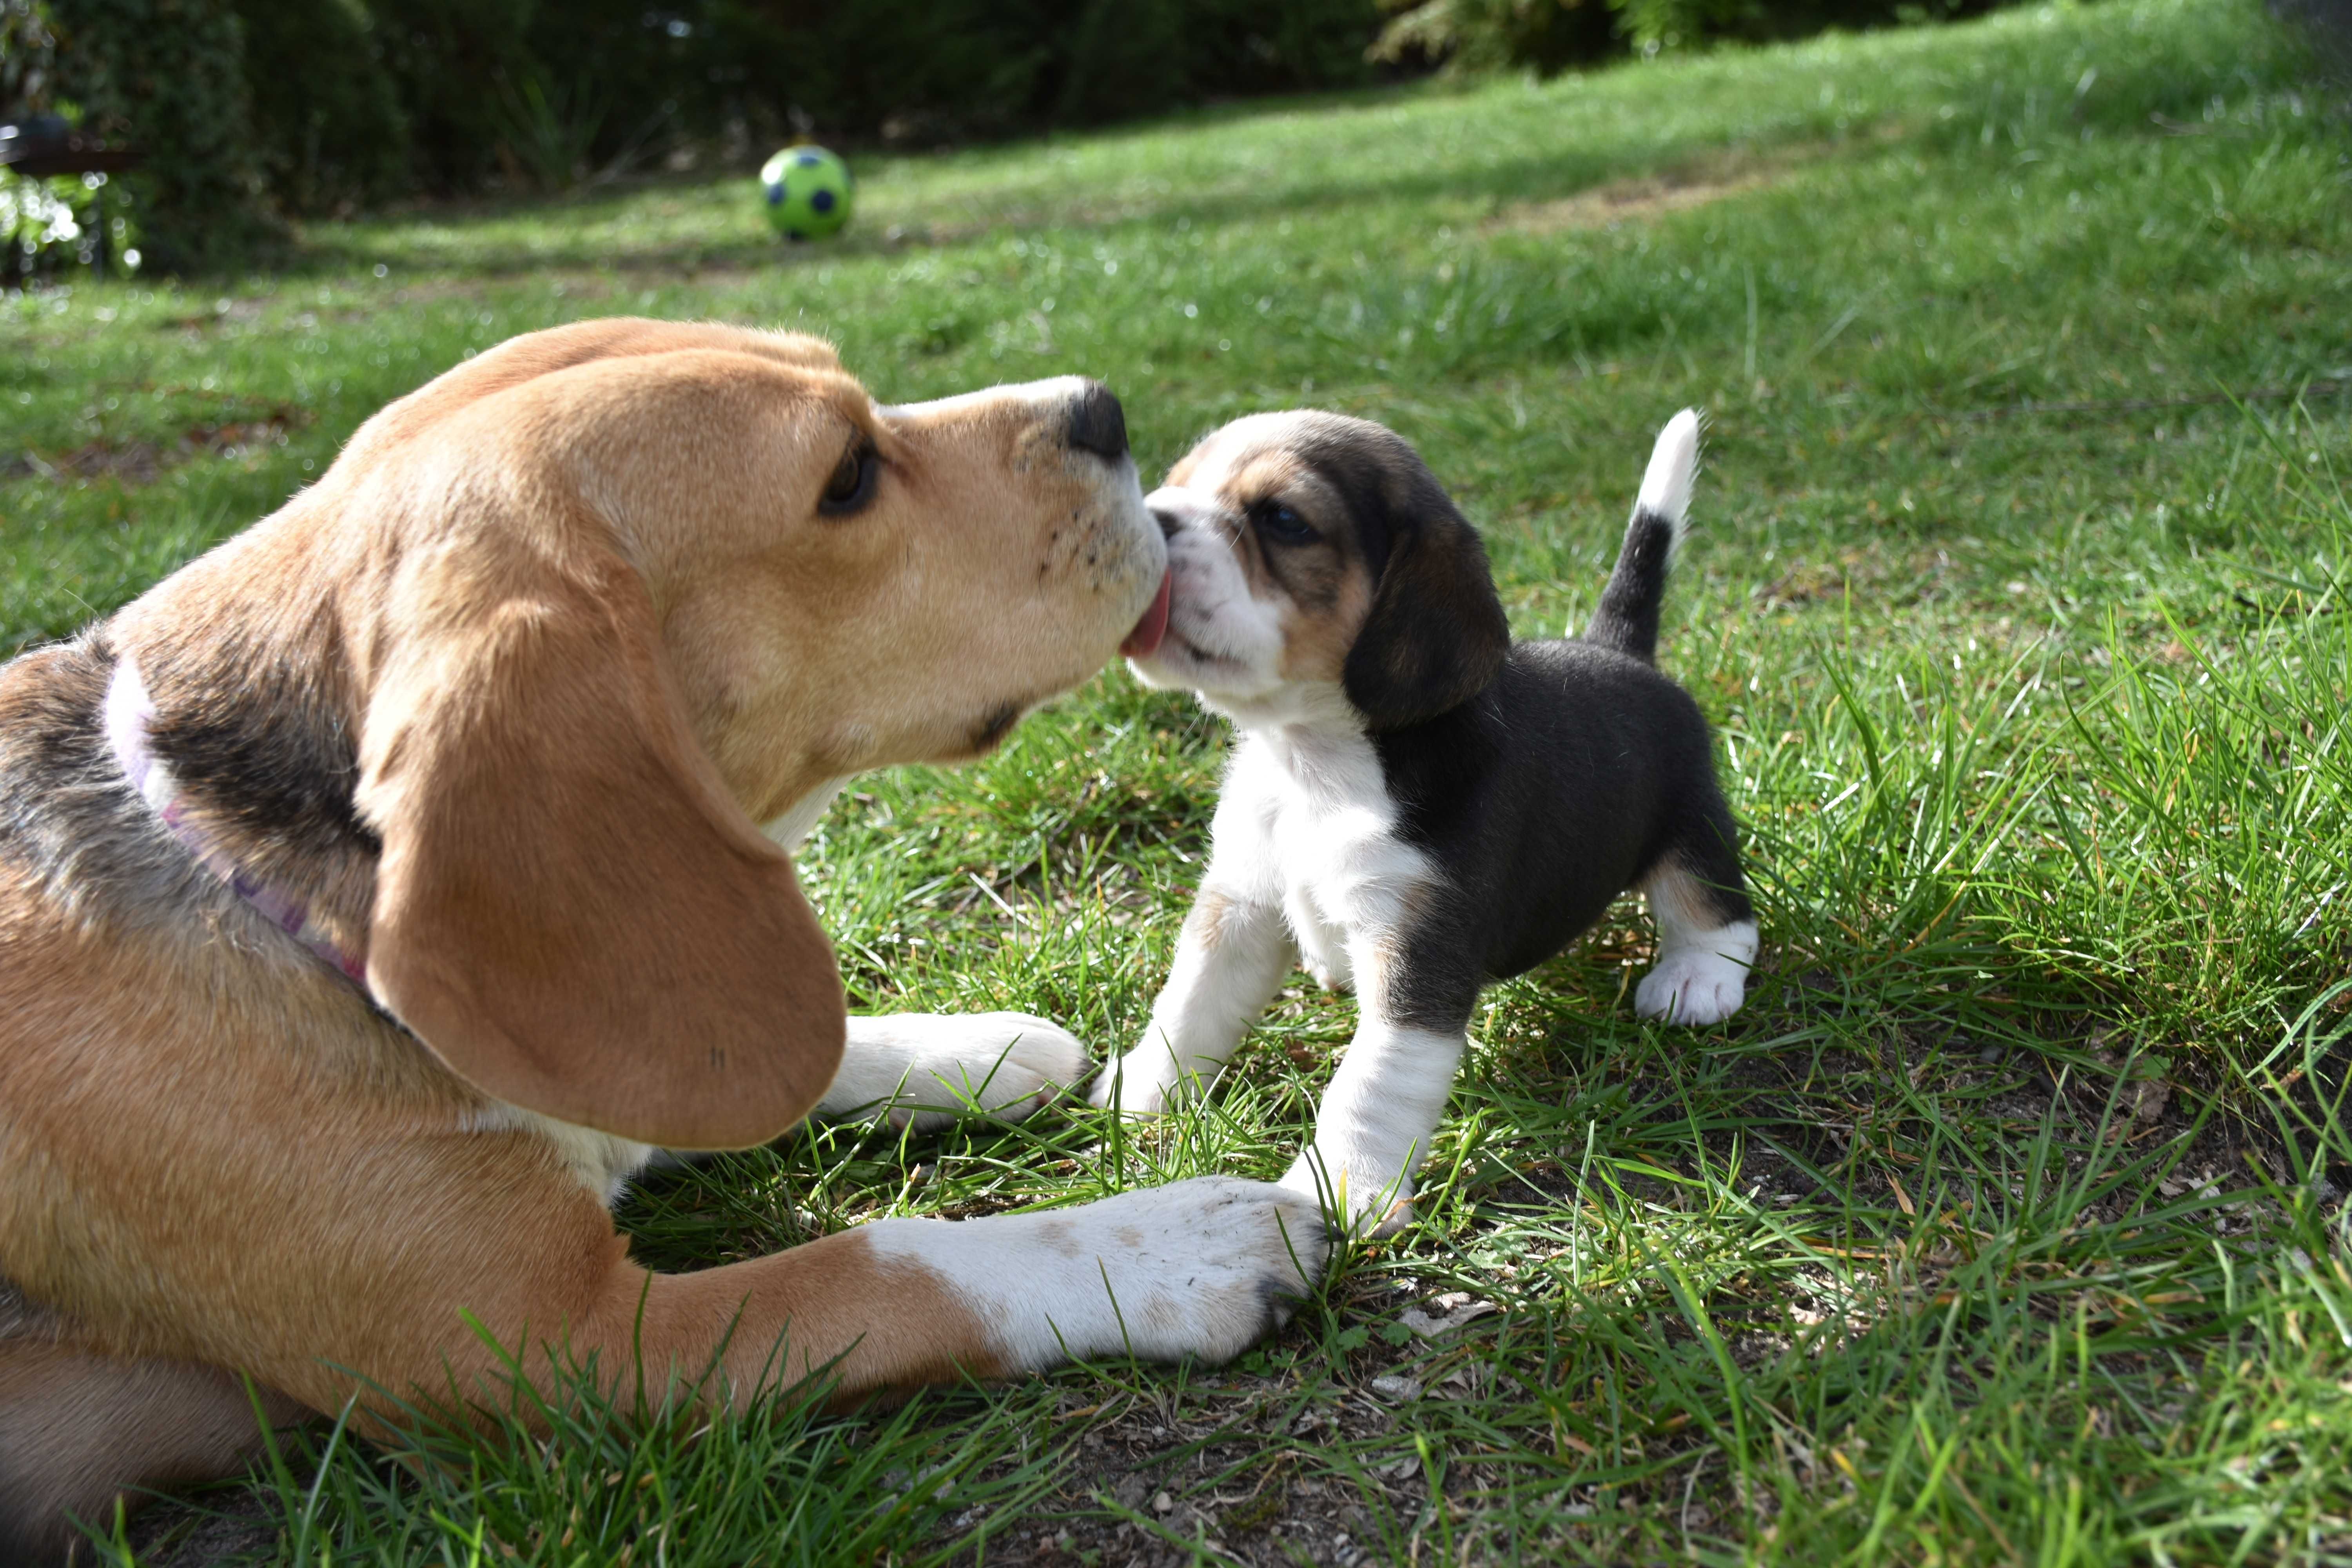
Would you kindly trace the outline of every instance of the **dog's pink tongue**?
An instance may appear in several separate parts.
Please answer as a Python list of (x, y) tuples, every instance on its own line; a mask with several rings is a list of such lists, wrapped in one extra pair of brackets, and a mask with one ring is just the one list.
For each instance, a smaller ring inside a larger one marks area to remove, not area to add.
[(1152, 603), (1120, 647), (1120, 652), (1128, 658), (1147, 658), (1160, 646), (1165, 636), (1169, 621), (1172, 579), (1171, 572), (1164, 575)]

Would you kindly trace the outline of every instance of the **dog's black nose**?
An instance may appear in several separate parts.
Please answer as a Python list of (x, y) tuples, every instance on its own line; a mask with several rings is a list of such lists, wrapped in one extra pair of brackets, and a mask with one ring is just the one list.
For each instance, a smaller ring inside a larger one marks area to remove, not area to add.
[(1166, 539), (1173, 540), (1181, 524), (1172, 510), (1154, 507), (1150, 512)]
[(1070, 404), (1066, 440), (1071, 447), (1115, 462), (1128, 454), (1129, 445), (1122, 406), (1116, 395), (1101, 384), (1089, 382)]

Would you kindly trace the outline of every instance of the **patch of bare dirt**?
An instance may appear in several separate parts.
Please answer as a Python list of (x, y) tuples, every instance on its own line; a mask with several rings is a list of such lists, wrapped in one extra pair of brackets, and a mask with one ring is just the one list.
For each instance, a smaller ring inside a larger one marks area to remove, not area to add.
[(0, 479), (113, 479), (127, 488), (151, 484), (171, 468), (201, 456), (237, 459), (267, 448), (285, 447), (295, 430), (310, 422), (309, 412), (289, 405), (254, 418), (191, 426), (170, 444), (149, 440), (94, 440), (63, 454), (47, 457), (27, 450), (0, 464)]
[[(1401, 1378), (1374, 1378), (1363, 1389), (1332, 1385), (1307, 1389), (1272, 1378), (1244, 1377), (1177, 1399), (1120, 1398), (1068, 1412), (1064, 1419), (1090, 1426), (1073, 1447), (1073, 1463), (1060, 1488), (961, 1560), (990, 1564), (1132, 1564), (1146, 1568), (1177, 1568), (1207, 1560), (1247, 1565), (1307, 1563), (1348, 1568), (1391, 1560), (1390, 1547), (1429, 1500), (1426, 1468), (1410, 1446), (1348, 1473), (1318, 1458), (1318, 1449), (1362, 1449), (1391, 1433), (1397, 1403), (1470, 1394)], [(1464, 1468), (1449, 1479), (1449, 1495), (1476, 1480)]]
[[(1515, 204), (1496, 213), (1482, 226), (1482, 232), (1538, 235), (1612, 227), (1629, 222), (1647, 221), (1784, 183), (1810, 165), (1853, 145), (1851, 142), (1807, 143), (1760, 150), (1743, 146), (1725, 147), (1658, 173), (1615, 181), (1559, 199)], [(1883, 144), (1906, 135), (1912, 128), (1900, 119), (1874, 125), (1861, 135), (1867, 143)]]
[(1647, 221), (1780, 184), (1820, 153), (1781, 153), (1767, 155), (1735, 150), (1662, 173), (1612, 182), (1560, 199), (1514, 204), (1495, 214), (1482, 226), (1484, 232), (1536, 235), (1607, 228), (1629, 222)]
[(247, 1492), (222, 1491), (194, 1500), (166, 1500), (134, 1516), (129, 1534), (138, 1562), (151, 1568), (216, 1568), (222, 1564), (268, 1560), (281, 1534), (277, 1521), (258, 1497)]

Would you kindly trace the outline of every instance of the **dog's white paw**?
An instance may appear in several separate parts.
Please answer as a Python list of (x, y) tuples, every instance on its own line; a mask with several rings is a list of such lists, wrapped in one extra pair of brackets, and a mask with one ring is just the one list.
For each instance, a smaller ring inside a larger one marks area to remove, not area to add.
[(1115, 1306), (1118, 1337), (1097, 1346), (1097, 1353), (1132, 1352), (1152, 1360), (1174, 1360), (1189, 1355), (1219, 1363), (1240, 1353), (1288, 1319), (1293, 1306), (1320, 1277), (1331, 1247), (1318, 1207), (1283, 1187), (1230, 1177), (1202, 1177), (1118, 1194), (1078, 1210), (1070, 1239), (1091, 1242), (1097, 1291)]
[(1280, 1324), (1320, 1277), (1331, 1247), (1315, 1204), (1275, 1185), (1227, 1177), (1203, 1177), (1126, 1193), (1077, 1207), (955, 1223), (892, 1219), (862, 1229), (880, 1253), (920, 1262), (945, 1279), (987, 1325), (993, 1347), (1006, 1366), (1038, 1371), (1075, 1358), (1229, 1361)]
[(1084, 1046), (1072, 1034), (1042, 1018), (1011, 1011), (964, 1015), (905, 1014), (851, 1016), (843, 1065), (817, 1110), (828, 1119), (886, 1116), (893, 1125), (928, 1131), (978, 1110), (1013, 1120), (1024, 1119), (1082, 1079), (1090, 1059)]
[(1693, 1026), (1711, 1025), (1729, 1017), (1742, 1005), (1749, 964), (1706, 949), (1692, 947), (1667, 952), (1636, 987), (1635, 1008), (1638, 1016)]

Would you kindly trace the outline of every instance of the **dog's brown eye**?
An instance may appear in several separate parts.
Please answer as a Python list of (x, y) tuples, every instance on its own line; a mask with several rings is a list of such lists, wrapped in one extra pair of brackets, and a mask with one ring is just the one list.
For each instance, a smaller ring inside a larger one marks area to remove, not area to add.
[(1251, 510), (1250, 515), (1262, 538), (1270, 542), (1289, 545), (1301, 545), (1319, 540), (1319, 533), (1290, 507), (1274, 502), (1261, 502)]
[(827, 482), (817, 507), (821, 514), (832, 516), (843, 515), (861, 509), (873, 496), (880, 466), (878, 453), (871, 444), (862, 443), (845, 451)]

